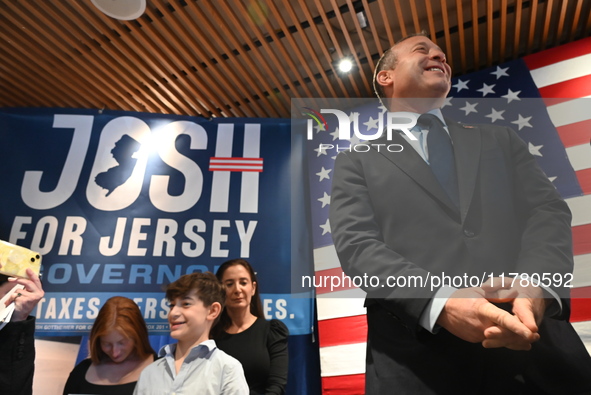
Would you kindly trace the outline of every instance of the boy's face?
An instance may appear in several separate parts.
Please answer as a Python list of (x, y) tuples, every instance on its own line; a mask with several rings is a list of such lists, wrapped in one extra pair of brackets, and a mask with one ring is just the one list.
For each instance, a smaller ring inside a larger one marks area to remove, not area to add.
[(220, 312), (221, 306), (217, 302), (208, 307), (204, 306), (203, 302), (199, 298), (194, 290), (186, 296), (177, 298), (170, 302), (170, 311), (168, 315), (168, 319), (170, 327), (170, 336), (173, 338), (183, 342), (189, 342), (196, 343), (208, 340), (211, 327), (213, 322)]

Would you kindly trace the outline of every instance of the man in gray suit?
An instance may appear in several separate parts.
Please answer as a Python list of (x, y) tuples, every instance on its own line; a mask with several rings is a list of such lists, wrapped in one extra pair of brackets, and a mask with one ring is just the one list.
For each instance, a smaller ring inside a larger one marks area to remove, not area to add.
[[(497, 394), (591, 393), (591, 359), (568, 321), (569, 311), (568, 289), (563, 286), (566, 281), (537, 284), (532, 278), (566, 278), (572, 271), (573, 264), (569, 209), (528, 151), (523, 141), (511, 129), (489, 125), (467, 126), (443, 118), (440, 109), (451, 86), (451, 70), (441, 49), (424, 35), (416, 35), (401, 40), (380, 59), (374, 74), (374, 86), (390, 112), (414, 112), (422, 124), (411, 131), (416, 140), (395, 132), (388, 143), (402, 144), (402, 152), (372, 149), (367, 152), (344, 151), (336, 157), (331, 200), (330, 221), (334, 242), (343, 270), (350, 276), (375, 276), (381, 279), (378, 286), (365, 288), (368, 326), (366, 373), (366, 393), (371, 394)], [(510, 272), (524, 275), (517, 281), (495, 277)], [(490, 281), (474, 286), (473, 278)], [(382, 136), (373, 146), (386, 142), (387, 136)]]

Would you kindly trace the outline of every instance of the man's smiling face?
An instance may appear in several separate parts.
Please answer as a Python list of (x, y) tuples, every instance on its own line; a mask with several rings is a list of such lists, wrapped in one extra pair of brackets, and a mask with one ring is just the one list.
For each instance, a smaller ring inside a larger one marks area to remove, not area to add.
[(405, 40), (393, 48), (396, 55), (395, 69), (387, 71), (392, 83), (391, 97), (398, 98), (445, 98), (451, 87), (451, 68), (446, 61), (445, 55), (439, 47), (426, 37), (422, 36), (414, 36)]

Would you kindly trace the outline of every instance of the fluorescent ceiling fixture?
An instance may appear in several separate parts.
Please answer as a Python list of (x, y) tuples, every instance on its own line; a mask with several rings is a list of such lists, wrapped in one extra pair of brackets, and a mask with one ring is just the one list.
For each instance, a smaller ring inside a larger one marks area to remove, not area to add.
[(346, 58), (344, 58), (339, 62), (338, 67), (340, 72), (347, 73), (353, 68), (353, 63), (350, 59)]

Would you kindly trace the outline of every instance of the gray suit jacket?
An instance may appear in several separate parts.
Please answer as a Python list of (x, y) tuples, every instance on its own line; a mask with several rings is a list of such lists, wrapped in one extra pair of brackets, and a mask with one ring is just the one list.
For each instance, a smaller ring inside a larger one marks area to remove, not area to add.
[[(367, 347), (390, 347), (396, 367), (404, 366), (406, 377), (426, 368), (421, 365), (414, 370), (409, 368), (417, 358), (414, 351), (407, 356), (399, 350), (415, 342), (424, 346), (424, 340), (449, 343), (449, 335), (425, 335), (418, 323), (420, 316), (439, 287), (431, 287), (431, 278), (480, 279), (512, 273), (557, 275), (550, 287), (564, 299), (560, 319), (565, 320), (569, 315), (568, 288), (560, 286), (570, 279), (573, 265), (569, 209), (528, 151), (524, 142), (510, 129), (488, 125), (468, 126), (446, 120), (453, 143), (459, 187), (460, 207), (456, 208), (438, 183), (427, 164), (400, 135), (393, 135), (393, 141), (375, 140), (373, 149), (366, 152), (342, 152), (336, 159), (331, 198), (330, 221), (333, 239), (343, 270), (350, 276), (375, 276), (381, 279), (379, 286), (366, 288), (370, 337), (373, 328), (385, 330), (381, 340), (374, 339)], [(392, 153), (376, 144), (400, 143), (405, 147), (402, 152)], [(388, 277), (405, 279), (407, 286), (389, 286)], [(386, 314), (372, 325), (371, 316), (377, 308)], [(450, 364), (446, 356), (440, 363)], [(456, 344), (453, 349), (462, 356)], [(427, 347), (422, 354), (435, 347)], [(420, 285), (419, 277), (426, 280)], [(439, 364), (431, 370), (441, 369)], [(387, 335), (394, 341), (386, 341)]]

